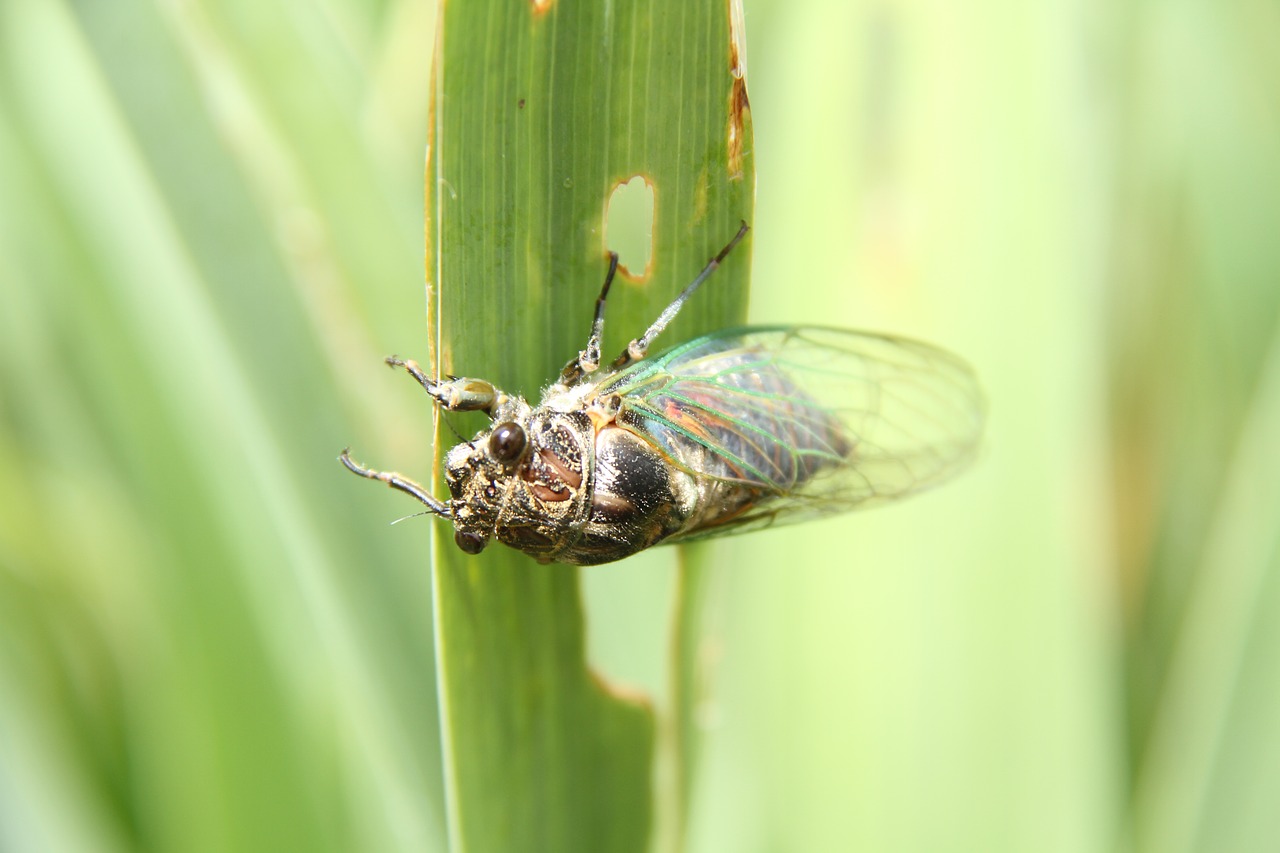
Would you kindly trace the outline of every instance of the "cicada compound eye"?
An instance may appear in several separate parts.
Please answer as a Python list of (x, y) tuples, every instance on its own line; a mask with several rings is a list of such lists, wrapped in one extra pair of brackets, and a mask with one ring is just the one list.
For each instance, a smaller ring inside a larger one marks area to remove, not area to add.
[(524, 452), (527, 442), (525, 432), (519, 424), (512, 422), (506, 422), (494, 428), (489, 441), (489, 451), (496, 460), (505, 465), (513, 463), (519, 459)]
[(455, 533), (455, 542), (460, 549), (465, 553), (471, 555), (476, 555), (483, 551), (487, 543), (486, 539), (478, 534), (469, 532), (459, 531)]

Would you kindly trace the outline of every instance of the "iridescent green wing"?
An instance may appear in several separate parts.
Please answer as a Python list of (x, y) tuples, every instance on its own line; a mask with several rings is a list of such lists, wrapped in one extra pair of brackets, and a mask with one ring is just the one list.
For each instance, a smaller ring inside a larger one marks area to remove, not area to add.
[(645, 360), (603, 381), (597, 393), (621, 398), (618, 422), (647, 439), (679, 469), (741, 487), (736, 496), (747, 500), (676, 538), (685, 539), (748, 530), (896, 499), (946, 480), (971, 458), (979, 442), (983, 418), (982, 398), (971, 370), (956, 357), (929, 345), (901, 338), (816, 327), (759, 327), (731, 330), (700, 338)]

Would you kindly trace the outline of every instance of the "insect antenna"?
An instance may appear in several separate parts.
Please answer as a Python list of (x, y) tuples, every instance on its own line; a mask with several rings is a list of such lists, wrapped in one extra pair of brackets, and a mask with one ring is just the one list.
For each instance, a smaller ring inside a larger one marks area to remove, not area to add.
[(432, 510), (424, 510), (398, 518), (390, 522), (391, 526), (407, 520), (426, 515), (436, 515)]

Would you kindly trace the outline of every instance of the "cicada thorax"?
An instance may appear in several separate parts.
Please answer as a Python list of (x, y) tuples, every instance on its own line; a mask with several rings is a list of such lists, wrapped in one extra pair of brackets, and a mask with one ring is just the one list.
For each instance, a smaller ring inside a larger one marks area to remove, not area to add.
[(541, 407), (532, 412), (523, 425), (527, 441), (525, 452), (507, 476), (492, 531), (498, 540), (544, 562), (561, 559), (559, 555), (574, 542), (590, 511), (590, 497), (593, 475), (592, 424), (583, 412), (554, 412)]
[(590, 459), (591, 424), (587, 418), (579, 413), (538, 414), (530, 420), (528, 431), (530, 450), (519, 471), (519, 476), (527, 485), (528, 493), (536, 500), (544, 504), (570, 503), (582, 494)]
[[(447, 477), (452, 495), (452, 517), (457, 535), (479, 545), (493, 538), (540, 561), (588, 565), (616, 560), (656, 543), (680, 528), (694, 495), (687, 476), (671, 471), (664, 458), (645, 440), (598, 417), (593, 419), (582, 405), (566, 406), (562, 404), (504, 411), (494, 418), (501, 423), (452, 449), (447, 460)], [(494, 451), (497, 436), (518, 426), (525, 444), (518, 458), (501, 461)]]
[(540, 560), (585, 565), (614, 561), (661, 541), (680, 527), (695, 498), (689, 477), (671, 469), (664, 458), (645, 440), (604, 420), (591, 418), (583, 408), (566, 411), (540, 406), (527, 420), (528, 449), (516, 470), (507, 497), (496, 519), (494, 533), (500, 541)]

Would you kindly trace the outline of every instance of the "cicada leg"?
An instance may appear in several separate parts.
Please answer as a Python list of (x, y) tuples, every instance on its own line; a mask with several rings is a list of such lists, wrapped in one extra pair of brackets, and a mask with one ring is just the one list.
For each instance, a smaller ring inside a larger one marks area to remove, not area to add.
[(421, 385), (437, 404), (449, 411), (481, 411), (491, 414), (499, 393), (491, 383), (477, 379), (453, 377), (445, 381), (438, 381), (426, 375), (413, 359), (405, 360), (392, 355), (385, 360), (388, 365), (394, 367), (402, 367)]
[(350, 471), (362, 477), (383, 482), (390, 487), (410, 495), (423, 504), (433, 513), (451, 519), (452, 513), (449, 505), (436, 499), (430, 495), (427, 489), (414, 481), (394, 472), (381, 472), (364, 467), (350, 458), (348, 449), (344, 449), (338, 459)]
[(609, 252), (609, 267), (600, 293), (596, 301), (595, 316), (587, 344), (585, 349), (579, 352), (578, 356), (567, 363), (561, 373), (560, 384), (567, 386), (574, 385), (584, 376), (596, 370), (599, 366), (606, 300), (612, 282), (616, 274), (619, 260), (616, 252)]
[(611, 370), (618, 370), (634, 361), (640, 360), (646, 357), (648, 350), (653, 341), (677, 315), (692, 294), (717, 268), (742, 239), (750, 229), (745, 220), (736, 234), (704, 268), (692, 282), (663, 310), (659, 316), (640, 338), (633, 340), (628, 346), (610, 365)]

